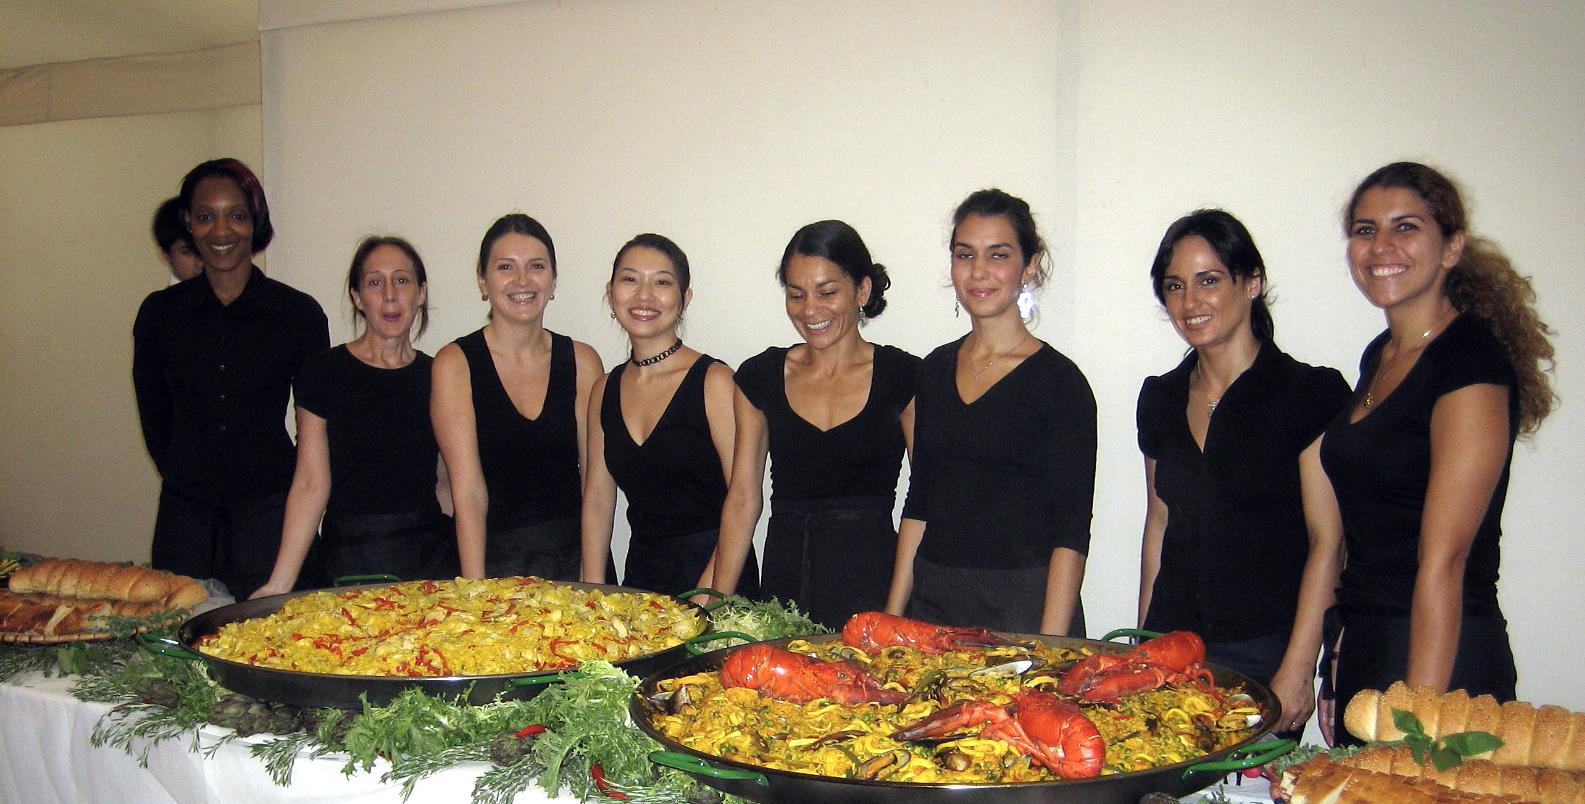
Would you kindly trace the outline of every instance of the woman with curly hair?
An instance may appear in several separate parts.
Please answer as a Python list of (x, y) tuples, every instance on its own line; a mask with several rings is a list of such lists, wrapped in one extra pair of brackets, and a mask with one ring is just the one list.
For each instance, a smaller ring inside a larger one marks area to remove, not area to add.
[[(1363, 353), (1359, 384), (1351, 400), (1323, 435), (1322, 460), (1335, 488), (1343, 520), (1348, 558), (1337, 597), (1341, 628), (1333, 679), (1338, 719), (1352, 694), (1400, 680), (1513, 700), (1517, 673), (1497, 597), (1500, 525), (1515, 437), (1534, 432), (1555, 401), (1545, 372), (1553, 356), (1548, 327), (1537, 317), (1531, 285), (1491, 242), (1472, 236), (1457, 188), (1436, 170), (1417, 163), (1389, 164), (1368, 176), (1355, 191), (1344, 214), (1348, 260), (1355, 283), (1370, 302), (1385, 311), (1388, 327)], [(1333, 736), (1348, 739), (1334, 723)]]

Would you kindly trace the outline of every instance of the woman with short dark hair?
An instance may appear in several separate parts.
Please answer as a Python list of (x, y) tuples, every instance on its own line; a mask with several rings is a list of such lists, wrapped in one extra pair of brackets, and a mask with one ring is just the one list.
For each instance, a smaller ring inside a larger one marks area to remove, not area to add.
[(236, 159), (217, 159), (195, 166), (181, 182), (181, 214), (203, 265), (203, 275), (148, 295), (134, 323), (133, 379), (145, 443), (163, 480), (152, 548), (153, 567), (201, 578), (217, 578), (236, 596), (259, 587), (268, 575), (279, 545), (286, 495), (293, 474), (294, 446), (283, 421), (291, 385), (306, 357), (329, 347), (326, 317), (315, 299), (263, 274), (251, 261), (274, 237), (267, 202), (256, 175)]

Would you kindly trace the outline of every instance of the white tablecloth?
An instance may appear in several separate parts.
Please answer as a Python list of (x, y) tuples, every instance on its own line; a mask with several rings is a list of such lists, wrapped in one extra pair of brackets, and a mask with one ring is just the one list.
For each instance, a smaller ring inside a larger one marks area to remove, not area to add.
[[(400, 801), (400, 786), (377, 781), (390, 766), (380, 760), (372, 772), (343, 776), (344, 757), (298, 758), (290, 787), (276, 786), (242, 740), (223, 745), (210, 756), (191, 750), (190, 738), (167, 740), (151, 748), (147, 769), (117, 746), (91, 747), (89, 738), (108, 705), (78, 701), (67, 692), (74, 679), (30, 674), (0, 686), (0, 802), (7, 804), (95, 804), (177, 802), (181, 804), (249, 802), (369, 804)], [(417, 785), (409, 804), (469, 801), (475, 777), (487, 767), (473, 762), (427, 777)], [(1245, 779), (1216, 785), (1232, 802), (1270, 802), (1269, 790), (1263, 779)], [(551, 800), (536, 786), (518, 795), (518, 804), (532, 804)], [(200, 733), (200, 746), (211, 746), (228, 730), (207, 726)], [(1201, 793), (1184, 798), (1185, 803), (1201, 800)], [(274, 739), (263, 735), (249, 740)]]
[[(31, 674), (0, 685), (0, 801), (9, 804), (154, 803), (317, 802), (355, 804), (400, 801), (400, 786), (377, 781), (389, 766), (382, 761), (369, 773), (341, 774), (346, 757), (298, 758), (289, 788), (275, 785), (241, 740), (226, 744), (209, 756), (191, 750), (191, 739), (179, 738), (159, 743), (150, 751), (147, 769), (117, 746), (91, 747), (89, 738), (108, 705), (80, 702), (66, 692), (74, 680)], [(410, 801), (414, 804), (433, 802), (468, 802), (476, 776), (487, 767), (480, 762), (441, 771), (419, 782)], [(201, 734), (201, 745), (212, 746), (226, 730), (208, 726)], [(550, 800), (535, 786), (516, 797), (519, 803)]]

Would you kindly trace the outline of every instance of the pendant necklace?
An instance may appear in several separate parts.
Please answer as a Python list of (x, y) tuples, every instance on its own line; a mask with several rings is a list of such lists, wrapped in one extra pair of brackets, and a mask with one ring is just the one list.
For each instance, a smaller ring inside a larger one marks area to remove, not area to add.
[[(1362, 404), (1364, 410), (1370, 410), (1375, 402), (1374, 397), (1374, 388), (1377, 380), (1382, 373), (1381, 366), (1378, 365), (1376, 372), (1372, 376), (1371, 381), (1367, 388)], [(1424, 331), (1416, 343), (1419, 344), (1428, 339), (1436, 327), (1434, 326)]]
[(683, 343), (679, 337), (673, 345), (653, 356), (641, 360), (630, 356), (630, 362), (637, 367), (643, 367), (652, 365), (660, 362), (667, 358), (676, 352), (682, 347)]
[(977, 380), (983, 373), (997, 363), (1001, 359), (1019, 350), (1033, 335), (1027, 332), (1022, 340), (1011, 349), (995, 356), (983, 366), (973, 371), (973, 378)]

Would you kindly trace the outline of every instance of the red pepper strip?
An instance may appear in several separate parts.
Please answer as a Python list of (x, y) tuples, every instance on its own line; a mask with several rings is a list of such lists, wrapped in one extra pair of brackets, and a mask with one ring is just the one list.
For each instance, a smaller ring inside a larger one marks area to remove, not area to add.
[(539, 724), (533, 724), (523, 728), (515, 733), (515, 737), (521, 739), (528, 736), (540, 734), (546, 732), (546, 726)]
[(594, 782), (597, 789), (606, 796), (615, 799), (624, 801), (629, 800), (629, 796), (619, 791), (613, 789), (609, 782), (605, 778), (604, 771), (600, 764), (594, 762), (590, 767), (590, 774)]
[(438, 586), (432, 581), (425, 580), (421, 587), (425, 593), (433, 593), (438, 590)]
[(442, 672), (447, 675), (450, 675), (451, 671), (449, 665), (449, 661), (443, 652), (436, 648), (428, 648), (428, 650), (440, 658), (441, 664), (440, 672)]
[(578, 660), (559, 651), (559, 647), (564, 644), (576, 644), (576, 640), (552, 639), (550, 646), (550, 652), (554, 655), (573, 665), (577, 664)]
[(357, 623), (350, 612), (346, 607), (342, 607), (341, 611), (350, 624), (357, 627)]

